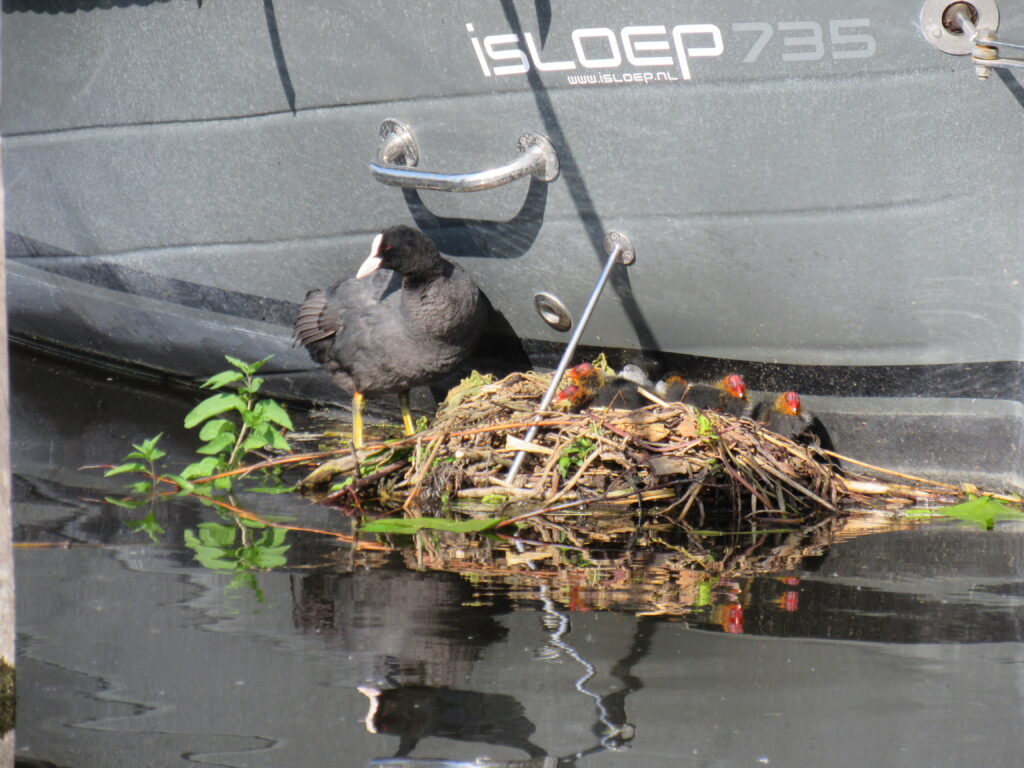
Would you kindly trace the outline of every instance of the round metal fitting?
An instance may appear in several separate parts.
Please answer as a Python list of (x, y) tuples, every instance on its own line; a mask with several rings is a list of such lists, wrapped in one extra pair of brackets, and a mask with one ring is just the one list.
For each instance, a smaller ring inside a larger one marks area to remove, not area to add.
[(538, 148), (544, 160), (544, 166), (534, 174), (536, 178), (549, 183), (555, 181), (560, 173), (560, 165), (556, 151), (548, 139), (544, 135), (533, 133), (528, 133), (518, 137), (517, 146), (522, 153), (534, 148)]
[(410, 128), (396, 119), (384, 119), (379, 128), (380, 146), (378, 150), (378, 159), (386, 164), (404, 165), (408, 167), (414, 167), (418, 165), (418, 146)]
[(538, 292), (534, 297), (535, 308), (542, 320), (555, 330), (563, 332), (571, 329), (573, 325), (572, 316), (561, 300), (553, 294), (546, 292)]
[(605, 252), (610, 256), (616, 245), (621, 249), (618, 258), (618, 263), (628, 266), (632, 264), (636, 259), (636, 251), (630, 239), (623, 233), (616, 231), (610, 231), (605, 234), (604, 243)]
[(920, 26), (926, 40), (941, 51), (954, 55), (967, 55), (973, 52), (974, 45), (969, 36), (958, 30), (954, 20), (957, 9), (962, 7), (965, 16), (972, 20), (979, 33), (993, 34), (997, 31), (999, 22), (999, 11), (995, 0), (971, 0), (967, 2), (960, 2), (956, 0), (926, 0), (922, 8), (920, 18)]

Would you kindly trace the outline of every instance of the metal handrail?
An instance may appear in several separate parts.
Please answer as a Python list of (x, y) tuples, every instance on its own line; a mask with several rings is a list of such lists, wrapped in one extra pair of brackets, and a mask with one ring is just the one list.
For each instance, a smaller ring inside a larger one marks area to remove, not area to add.
[(546, 182), (554, 181), (558, 177), (560, 170), (557, 154), (548, 139), (540, 134), (526, 133), (518, 139), (519, 156), (505, 165), (486, 170), (462, 173), (442, 173), (415, 169), (419, 158), (418, 146), (410, 129), (397, 120), (387, 119), (380, 126), (381, 143), (377, 151), (376, 161), (370, 163), (369, 168), (375, 179), (385, 184), (407, 188), (460, 192), (470, 192), (491, 189), (529, 175)]

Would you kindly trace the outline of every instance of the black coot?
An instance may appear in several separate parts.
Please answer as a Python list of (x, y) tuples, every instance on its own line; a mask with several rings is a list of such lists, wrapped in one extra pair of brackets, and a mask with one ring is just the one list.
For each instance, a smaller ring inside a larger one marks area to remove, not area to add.
[(307, 348), (313, 360), (322, 365), (340, 387), (353, 395), (353, 431), (356, 447), (362, 447), (362, 396), (398, 392), (401, 399), (403, 421), (408, 435), (414, 430), (408, 408), (408, 391), (411, 387), (428, 384), (452, 371), (470, 354), (481, 334), (487, 316), (486, 303), (475, 283), (460, 267), (444, 259), (431, 239), (416, 229), (401, 225), (388, 228), (374, 238), (371, 253), (355, 275), (326, 290), (315, 289), (308, 292), (294, 323), (295, 341)]

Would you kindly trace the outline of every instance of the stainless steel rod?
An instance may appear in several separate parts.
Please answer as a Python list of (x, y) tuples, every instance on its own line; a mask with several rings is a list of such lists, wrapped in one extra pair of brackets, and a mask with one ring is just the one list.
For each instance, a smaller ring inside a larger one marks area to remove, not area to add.
[(549, 184), (559, 176), (560, 167), (556, 151), (545, 136), (529, 132), (519, 137), (517, 144), (519, 155), (512, 160), (500, 166), (480, 171), (453, 173), (418, 170), (419, 149), (411, 129), (399, 121), (388, 118), (380, 126), (381, 143), (378, 148), (375, 160), (368, 165), (374, 178), (384, 184), (413, 189), (426, 189), (454, 192), (470, 192), (491, 189), (530, 175)]
[[(548, 388), (537, 409), (538, 413), (547, 410), (569, 362), (572, 358), (614, 266), (623, 252), (622, 246), (616, 242), (611, 251), (601, 274), (580, 317), (573, 334), (568, 343)], [(506, 482), (512, 482), (520, 469), (526, 454), (526, 450), (520, 450), (516, 455), (507, 475)], [(529, 443), (534, 439), (539, 427), (535, 424), (530, 427), (525, 437), (525, 442)]]
[(542, 150), (538, 147), (531, 147), (506, 165), (482, 171), (462, 173), (443, 173), (374, 163), (370, 163), (370, 169), (375, 179), (385, 184), (407, 188), (426, 189), (442, 191), (467, 192), (492, 189), (528, 175), (536, 173), (543, 168), (546, 161)]

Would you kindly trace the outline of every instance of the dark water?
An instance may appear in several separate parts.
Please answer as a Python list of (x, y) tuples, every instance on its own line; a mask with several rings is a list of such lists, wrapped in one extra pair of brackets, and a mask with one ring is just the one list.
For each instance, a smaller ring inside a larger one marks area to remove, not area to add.
[[(140, 383), (15, 348), (12, 359), (18, 603), (18, 764), (75, 768), (127, 766), (443, 766), (486, 758), (528, 766), (1019, 766), (1024, 764), (1024, 530), (1006, 526), (989, 533), (946, 525), (862, 537), (837, 546), (805, 571), (723, 584), (715, 602), (682, 619), (600, 610), (600, 599), (568, 601), (534, 588), (481, 587), (453, 574), (412, 571), (397, 563), (378, 569), (355, 568), (346, 544), (322, 536), (289, 534), (286, 566), (269, 572), (221, 572), (203, 567), (183, 544), (184, 532), (220, 518), (208, 508), (186, 501), (153, 512), (166, 531), (158, 544), (123, 523), (144, 515), (95, 501), (120, 485), (77, 466), (118, 460), (133, 442), (162, 431), (171, 454), (189, 458), (196, 444), (178, 425), (197, 397), (158, 383)], [(306, 527), (344, 531), (347, 521), (301, 499), (262, 500), (263, 511), (287, 514)], [(374, 690), (378, 707), (372, 733), (365, 721)]]

